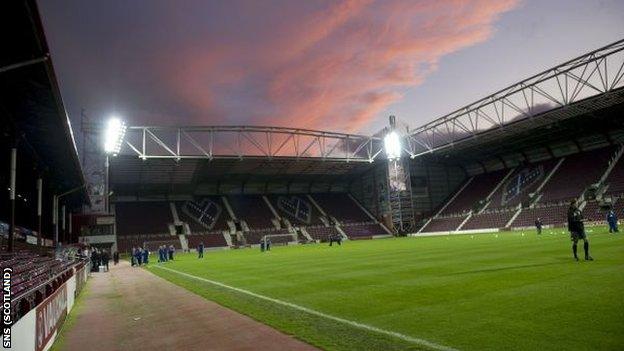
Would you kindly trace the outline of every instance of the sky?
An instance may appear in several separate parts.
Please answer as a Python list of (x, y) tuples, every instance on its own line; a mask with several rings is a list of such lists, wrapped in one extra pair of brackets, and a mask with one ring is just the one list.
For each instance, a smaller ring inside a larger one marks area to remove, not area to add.
[(268, 125), (367, 134), (372, 134), (387, 124), (387, 116), (392, 115), (414, 128), (525, 78), (589, 51), (624, 38), (624, 0), (452, 0), (448, 1), (348, 0), (317, 1), (311, 0), (238, 0), (224, 1), (114, 0), (102, 1), (66, 0), (39, 0), (40, 11), (66, 108), (74, 126), (79, 126), (81, 109), (93, 120), (118, 115), (132, 125)]

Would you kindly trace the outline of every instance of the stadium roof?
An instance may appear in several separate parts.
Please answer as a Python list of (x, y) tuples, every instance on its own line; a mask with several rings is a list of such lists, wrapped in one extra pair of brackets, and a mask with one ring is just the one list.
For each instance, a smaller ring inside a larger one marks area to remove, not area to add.
[(558, 149), (565, 148), (572, 143), (577, 151), (598, 146), (624, 142), (624, 119), (620, 116), (624, 115), (624, 87), (607, 94), (603, 94), (580, 101), (565, 107), (547, 111), (532, 119), (524, 119), (508, 124), (503, 128), (481, 136), (468, 139), (449, 147), (443, 148), (420, 156), (428, 158), (442, 160), (450, 164), (461, 164), (480, 163), (495, 160), (500, 161), (498, 167), (493, 168), (508, 167), (522, 161), (532, 161), (562, 155)]
[(210, 194), (235, 192), (241, 193), (253, 188), (252, 192), (262, 192), (279, 187), (285, 192), (300, 192), (315, 189), (328, 192), (334, 186), (343, 186), (355, 176), (373, 168), (374, 164), (362, 162), (347, 162), (332, 160), (277, 158), (215, 159), (184, 159), (177, 161), (173, 159), (160, 159), (142, 160), (134, 156), (121, 155), (111, 159), (110, 169), (112, 189), (116, 196), (146, 196), (158, 194), (188, 194), (199, 192)]
[(382, 156), (382, 143), (379, 137), (313, 130), (276, 127), (247, 126), (162, 127), (135, 126), (129, 128), (120, 155), (111, 159), (111, 185), (116, 195), (137, 195), (154, 193), (169, 194), (191, 193), (203, 188), (207, 193), (242, 192), (254, 186), (257, 190), (278, 183), (294, 188), (283, 190), (308, 189), (316, 186), (326, 190), (331, 190), (332, 185), (344, 184), (354, 176), (372, 168), (374, 160)]
[[(403, 148), (414, 158), (424, 156), (455, 165), (461, 165), (468, 169), (476, 164), (480, 171), (513, 166), (521, 162), (554, 157), (563, 142), (576, 144), (576, 150), (624, 141), (624, 125), (621, 116), (624, 111), (624, 39), (581, 56), (531, 77), (411, 131)], [(317, 184), (342, 184), (373, 167), (372, 162), (383, 157), (381, 137), (288, 128), (245, 126), (164, 127), (129, 127), (122, 155), (112, 160), (111, 180), (117, 194), (125, 195), (190, 193), (203, 189), (209, 193), (244, 192), (246, 186), (261, 187), (276, 183), (297, 184), (296, 189)]]
[[(576, 151), (601, 144), (608, 144), (624, 140), (623, 110), (624, 102), (624, 39), (581, 56), (519, 82), (411, 131), (403, 146), (413, 158), (423, 156), (466, 167), (477, 163), (481, 171), (512, 166), (518, 163), (557, 156), (557, 144), (570, 142), (576, 145)], [(227, 187), (263, 186), (275, 182), (304, 185), (342, 183), (372, 168), (375, 160), (383, 156), (380, 136), (368, 136), (290, 128), (246, 126), (166, 127), (138, 126), (129, 128), (122, 154), (111, 162), (111, 181), (118, 194), (147, 194), (152, 191), (170, 194), (195, 191), (211, 183), (210, 193), (220, 193), (222, 183)]]
[[(27, 150), (32, 153), (40, 166), (48, 176), (48, 183), (54, 184), (57, 191), (62, 192), (85, 184), (70, 124), (60, 93), (35, 0), (27, 1), (5, 1), (0, 4), (0, 33), (2, 45), (2, 55), (0, 55), (0, 112), (3, 134), (3, 148), (8, 148), (13, 138), (10, 134), (17, 134), (20, 150)], [(89, 201), (85, 191), (81, 191), (80, 201)]]
[(486, 146), (499, 145), (495, 153), (502, 152), (500, 145), (507, 146), (508, 142), (516, 142), (531, 131), (547, 127), (552, 129), (548, 133), (556, 136), (557, 126), (563, 125), (573, 118), (591, 115), (594, 111), (603, 110), (622, 104), (624, 97), (624, 39), (616, 42), (573, 59), (521, 81), (413, 130), (406, 146), (406, 151), (415, 157), (433, 153), (444, 155), (473, 150), (479, 145)]

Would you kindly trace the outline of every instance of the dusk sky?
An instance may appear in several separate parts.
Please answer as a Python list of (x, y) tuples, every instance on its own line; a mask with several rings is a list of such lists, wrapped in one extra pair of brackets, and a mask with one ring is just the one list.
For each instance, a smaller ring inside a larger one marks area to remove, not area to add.
[(93, 118), (104, 118), (115, 112), (133, 124), (220, 125), (252, 124), (297, 127), (370, 134), (383, 127), (391, 113), (414, 128), (540, 71), (624, 37), (624, 1), (553, 0), (357, 1), (276, 1), (262, 0), (232, 1), (119, 1), (39, 0), (39, 6), (64, 100), (74, 126), (78, 127), (81, 107)]

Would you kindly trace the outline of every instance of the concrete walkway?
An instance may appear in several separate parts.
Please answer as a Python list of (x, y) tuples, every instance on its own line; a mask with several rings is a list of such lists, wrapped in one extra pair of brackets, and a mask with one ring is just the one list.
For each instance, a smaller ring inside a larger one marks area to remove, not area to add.
[(122, 350), (316, 350), (313, 347), (238, 313), (218, 305), (154, 275), (142, 269), (134, 268), (124, 261), (107, 273), (95, 273), (91, 276), (79, 309), (71, 312), (77, 313), (74, 325), (64, 332), (63, 350), (99, 351)]

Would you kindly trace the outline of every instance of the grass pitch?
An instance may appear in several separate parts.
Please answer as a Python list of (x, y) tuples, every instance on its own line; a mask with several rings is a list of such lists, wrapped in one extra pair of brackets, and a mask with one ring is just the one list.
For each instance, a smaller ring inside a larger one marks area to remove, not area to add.
[[(624, 234), (609, 235), (603, 227), (588, 228), (592, 254), (596, 262), (572, 261), (569, 236), (561, 230), (547, 230), (539, 237), (533, 231), (508, 233), (353, 241), (332, 248), (325, 244), (276, 247), (266, 254), (254, 249), (207, 252), (203, 260), (198, 260), (194, 254), (178, 255), (175, 262), (165, 263), (164, 267), (225, 284), (354, 322), (461, 350), (622, 350), (624, 346)], [(374, 350), (429, 349), (421, 344), (320, 316), (156, 267), (151, 265), (149, 271), (200, 295), (240, 312), (321, 348), (335, 350)], [(582, 244), (578, 251), (582, 257)]]

